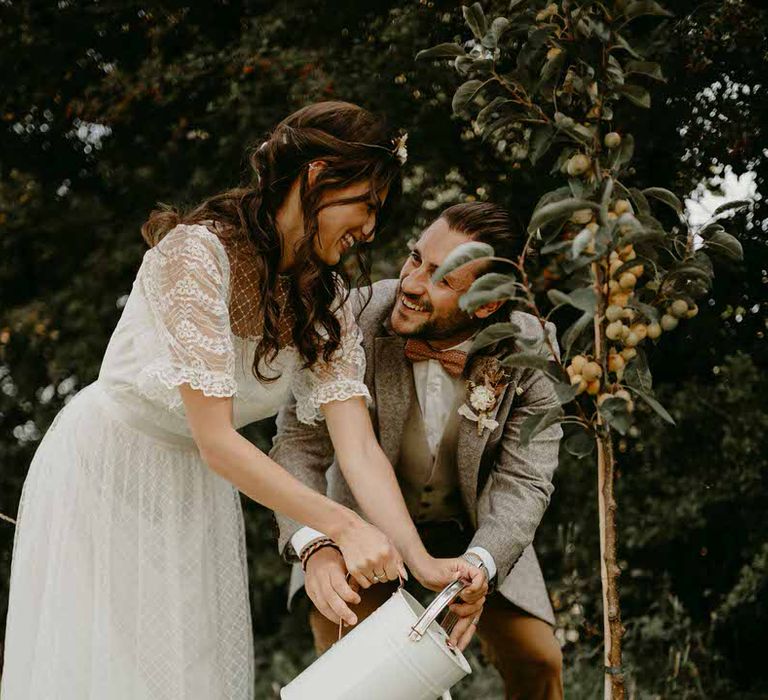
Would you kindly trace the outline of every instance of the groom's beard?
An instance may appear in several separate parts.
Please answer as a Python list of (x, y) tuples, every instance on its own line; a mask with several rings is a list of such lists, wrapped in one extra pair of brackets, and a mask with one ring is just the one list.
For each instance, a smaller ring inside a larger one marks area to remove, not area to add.
[[(399, 329), (393, 321), (393, 329), (400, 337), (427, 340), (442, 340), (465, 334), (466, 330), (474, 329), (477, 325), (477, 321), (457, 307), (444, 315), (436, 314), (434, 309), (427, 300), (416, 299), (409, 295), (405, 295), (408, 300), (416, 305), (423, 307), (430, 315), (419, 324), (406, 329)], [(397, 305), (402, 303), (399, 298), (403, 293), (400, 288), (393, 315), (397, 312)]]

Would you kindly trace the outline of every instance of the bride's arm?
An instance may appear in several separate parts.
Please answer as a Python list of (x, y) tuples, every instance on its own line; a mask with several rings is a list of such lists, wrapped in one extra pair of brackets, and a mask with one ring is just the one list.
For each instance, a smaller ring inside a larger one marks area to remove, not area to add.
[(210, 468), (252, 499), (267, 507), (328, 534), (340, 547), (349, 571), (360, 584), (367, 588), (375, 572), (385, 570), (395, 579), (402, 568), (402, 559), (387, 537), (350, 510), (305, 485), (290, 474), (234, 429), (232, 419), (232, 398), (209, 397), (187, 385), (180, 385), (180, 390), (190, 428), (201, 455)]
[(354, 397), (344, 401), (333, 401), (323, 405), (322, 409), (341, 471), (354, 496), (370, 521), (386, 533), (402, 553), (409, 567), (419, 571), (431, 559), (425, 549), (409, 513), (393, 469), (375, 436), (368, 411), (362, 397)]

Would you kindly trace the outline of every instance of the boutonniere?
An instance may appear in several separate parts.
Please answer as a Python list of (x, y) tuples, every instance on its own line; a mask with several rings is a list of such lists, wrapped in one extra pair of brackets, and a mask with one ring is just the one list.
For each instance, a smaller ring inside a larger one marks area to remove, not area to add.
[(477, 423), (477, 433), (480, 437), (485, 429), (492, 431), (500, 425), (491, 416), (497, 405), (500, 395), (509, 382), (509, 376), (503, 368), (490, 368), (481, 373), (482, 384), (472, 381), (468, 381), (468, 392), (467, 401), (459, 407), (458, 412), (462, 417)]

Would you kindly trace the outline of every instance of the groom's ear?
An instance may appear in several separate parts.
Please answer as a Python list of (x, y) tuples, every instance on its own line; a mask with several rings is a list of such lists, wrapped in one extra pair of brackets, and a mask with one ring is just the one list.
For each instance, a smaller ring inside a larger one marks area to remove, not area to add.
[(502, 307), (505, 302), (503, 301), (493, 301), (495, 302), (490, 302), (477, 308), (474, 312), (474, 316), (480, 319), (484, 319), (495, 313), (498, 309)]

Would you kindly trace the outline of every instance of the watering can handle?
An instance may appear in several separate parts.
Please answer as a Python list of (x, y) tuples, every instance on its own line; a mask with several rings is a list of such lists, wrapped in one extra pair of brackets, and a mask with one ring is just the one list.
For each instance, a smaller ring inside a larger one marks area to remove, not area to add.
[(457, 579), (442, 590), (435, 598), (412, 628), (408, 638), (414, 641), (419, 641), (424, 635), (429, 627), (443, 611), (468, 584), (461, 579)]

